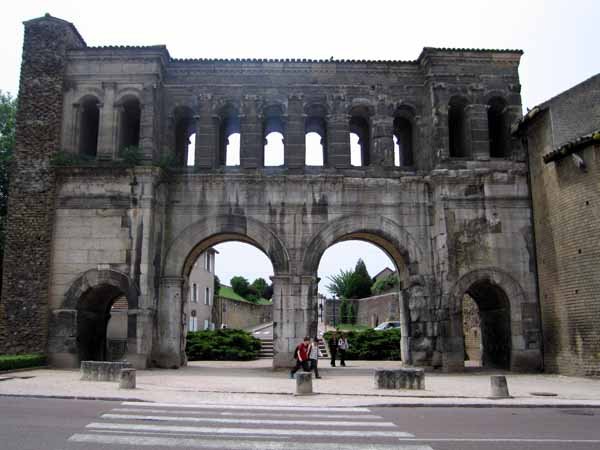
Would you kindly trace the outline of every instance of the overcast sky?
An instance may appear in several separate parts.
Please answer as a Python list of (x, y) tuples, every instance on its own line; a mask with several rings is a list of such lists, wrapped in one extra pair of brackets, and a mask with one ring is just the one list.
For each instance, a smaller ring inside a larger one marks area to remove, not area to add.
[[(204, 58), (310, 58), (415, 60), (424, 46), (480, 48), (507, 48), (524, 50), (520, 71), (524, 108), (530, 108), (580, 82), (600, 71), (599, 42), (600, 0), (476, 0), (470, 1), (452, 0), (426, 1), (362, 0), (242, 1), (113, 1), (22, 0), (3, 3), (0, 18), (0, 89), (17, 94), (23, 30), (22, 21), (48, 13), (74, 23), (89, 45), (141, 45), (166, 44), (173, 57)], [(364, 244), (339, 244), (324, 257), (319, 275), (323, 278), (339, 271), (341, 261), (346, 269), (352, 267), (360, 255), (364, 258), (371, 275), (390, 264), (383, 253), (373, 256)], [(252, 280), (258, 276), (268, 277), (272, 269), (266, 257), (246, 255), (239, 248), (223, 250), (216, 263), (218, 275), (227, 282), (231, 276), (220, 271), (227, 268), (230, 273), (241, 274)]]

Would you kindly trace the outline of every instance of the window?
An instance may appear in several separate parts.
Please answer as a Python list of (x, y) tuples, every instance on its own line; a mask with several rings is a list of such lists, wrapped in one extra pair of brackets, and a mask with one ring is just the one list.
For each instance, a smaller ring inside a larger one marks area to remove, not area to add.
[(406, 117), (396, 117), (394, 120), (394, 135), (395, 165), (402, 167), (411, 166), (414, 164), (413, 157), (413, 131), (411, 122)]
[(327, 165), (327, 123), (325, 119), (327, 111), (321, 104), (316, 103), (308, 106), (305, 110), (306, 119), (305, 120), (305, 164), (308, 166), (323, 166)]
[[(198, 331), (198, 320), (196, 316), (195, 318), (195, 313), (194, 316), (190, 316), (189, 321), (189, 331), (191, 332)], [(194, 311), (191, 312), (194, 313), (196, 312)]]
[(458, 97), (454, 97), (449, 101), (448, 112), (448, 122), (449, 144), (449, 153), (450, 157), (469, 157), (466, 136), (467, 138), (466, 127), (466, 117), (465, 110), (467, 102), (464, 98)]
[(193, 283), (192, 288), (192, 301), (193, 303), (197, 303), (198, 301), (197, 288), (197, 284), (195, 283)]
[(130, 98), (124, 101), (123, 100), (120, 116), (119, 149), (123, 149), (129, 147), (138, 147), (140, 142), (141, 107), (138, 99), (134, 98)]
[(175, 125), (174, 123), (175, 140), (174, 147), (176, 164), (180, 166), (193, 166), (195, 159), (195, 141), (196, 137), (195, 132), (195, 123), (193, 111), (188, 107), (181, 106), (176, 108), (173, 114)]
[(210, 327), (210, 323), (208, 319), (205, 319), (204, 322), (204, 330), (208, 330)]
[(209, 287), (205, 287), (205, 296), (204, 303), (205, 305), (209, 305), (211, 304), (210, 293), (210, 289)]
[(204, 263), (204, 267), (207, 272), (211, 272), (211, 255), (208, 251), (206, 254), (205, 252)]
[(356, 115), (351, 117), (350, 122), (350, 134), (351, 156), (351, 166), (369, 166), (369, 148), (370, 142), (369, 123), (366, 117)]
[(231, 166), (240, 166), (240, 121), (238, 112), (232, 105), (228, 105), (222, 109), (220, 116), (219, 151), (219, 158), (222, 165)]
[(98, 100), (94, 97), (88, 98), (81, 102), (80, 107), (80, 122), (79, 145), (78, 151), (81, 156), (86, 157), (95, 158), (97, 153), (99, 126), (99, 111)]
[(282, 118), (283, 112), (281, 107), (277, 105), (274, 105), (265, 109), (264, 113), (266, 117), (263, 125), (265, 141), (264, 144), (264, 166), (284, 166), (284, 127)]
[(509, 132), (509, 121), (506, 116), (506, 103), (502, 98), (496, 97), (489, 100), (487, 113), (488, 123), (489, 138), (490, 156), (499, 158), (506, 157), (509, 152)]

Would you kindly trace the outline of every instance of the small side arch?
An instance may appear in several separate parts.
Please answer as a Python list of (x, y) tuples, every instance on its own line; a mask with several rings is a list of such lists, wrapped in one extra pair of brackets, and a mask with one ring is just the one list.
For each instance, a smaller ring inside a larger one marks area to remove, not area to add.
[(102, 286), (110, 286), (123, 293), (127, 299), (129, 309), (137, 309), (140, 290), (130, 277), (121, 272), (113, 270), (102, 270), (92, 269), (85, 272), (75, 280), (65, 294), (63, 300), (61, 309), (77, 309), (79, 300), (90, 290)]

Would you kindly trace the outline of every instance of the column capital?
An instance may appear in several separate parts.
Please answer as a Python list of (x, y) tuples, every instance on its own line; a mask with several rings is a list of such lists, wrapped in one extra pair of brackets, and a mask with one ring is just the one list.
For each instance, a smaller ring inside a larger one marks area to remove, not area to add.
[(160, 278), (160, 285), (166, 287), (180, 287), (183, 285), (184, 279), (183, 277), (173, 276), (166, 276)]

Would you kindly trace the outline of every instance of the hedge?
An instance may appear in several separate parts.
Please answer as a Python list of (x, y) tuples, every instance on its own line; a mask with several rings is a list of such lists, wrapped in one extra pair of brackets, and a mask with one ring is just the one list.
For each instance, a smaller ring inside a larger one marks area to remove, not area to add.
[[(351, 360), (401, 360), (400, 343), (400, 329), (395, 329), (383, 330), (381, 331), (370, 329), (363, 331), (350, 331), (344, 333), (348, 339), (349, 348), (346, 352), (346, 359)], [(324, 334), (324, 339), (329, 342), (333, 332), (328, 332)]]
[(0, 355), (0, 371), (18, 369), (22, 368), (26, 368), (46, 365), (46, 359), (45, 355), (39, 354), (24, 354), (20, 355)]
[(257, 358), (261, 347), (260, 341), (248, 333), (242, 330), (232, 329), (220, 329), (218, 330), (206, 330), (188, 333), (187, 337), (186, 352), (188, 360), (192, 361), (199, 360), (249, 360)]

